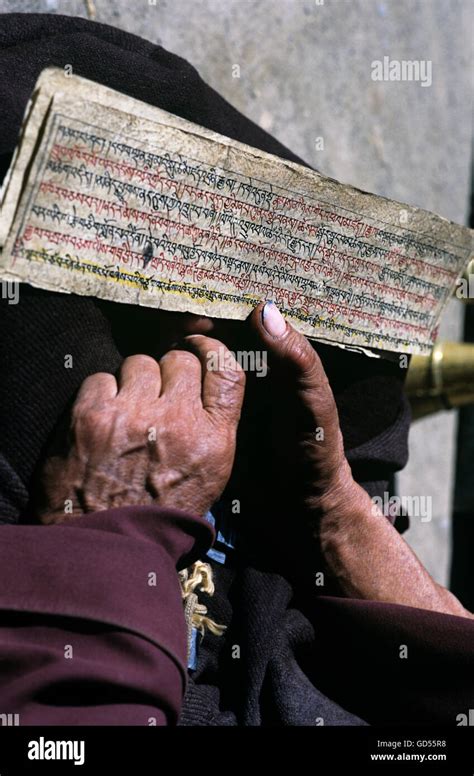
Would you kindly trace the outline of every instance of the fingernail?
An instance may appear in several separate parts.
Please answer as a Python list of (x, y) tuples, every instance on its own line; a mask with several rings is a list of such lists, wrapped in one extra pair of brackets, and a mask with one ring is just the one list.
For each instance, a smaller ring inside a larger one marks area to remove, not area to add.
[(264, 327), (269, 334), (275, 337), (280, 337), (286, 332), (286, 322), (274, 302), (267, 301), (262, 311), (262, 321)]

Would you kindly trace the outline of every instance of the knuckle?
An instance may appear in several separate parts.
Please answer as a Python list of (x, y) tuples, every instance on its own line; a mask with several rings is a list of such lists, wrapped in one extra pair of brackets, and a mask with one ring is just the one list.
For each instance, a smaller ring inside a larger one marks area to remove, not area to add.
[(246, 377), (245, 373), (241, 365), (234, 359), (234, 363), (228, 366), (223, 370), (221, 370), (220, 375), (227, 385), (228, 384), (231, 390), (241, 387), (245, 385)]
[(314, 389), (317, 388), (321, 391), (331, 393), (325, 370), (317, 353), (311, 345), (304, 337), (297, 335), (296, 339), (289, 343), (286, 354), (291, 370), (300, 384), (302, 388)]
[(306, 372), (316, 368), (319, 360), (315, 351), (304, 337), (296, 332), (294, 334), (288, 342), (287, 349), (287, 356), (292, 360), (299, 371)]
[(112, 376), (109, 372), (98, 372), (89, 376), (84, 382), (85, 384), (89, 381), (93, 384), (95, 383), (99, 384), (110, 380)]
[(99, 372), (88, 376), (84, 380), (80, 388), (80, 392), (81, 398), (88, 397), (94, 397), (98, 392), (105, 379), (110, 379), (110, 374), (103, 372)]
[(200, 366), (200, 362), (197, 356), (187, 351), (175, 350), (171, 350), (163, 356), (160, 360), (161, 363), (165, 363), (169, 366), (179, 369), (189, 366), (195, 368), (196, 366)]
[(148, 355), (144, 354), (136, 354), (127, 357), (123, 362), (122, 367), (125, 366), (129, 369), (139, 372), (145, 369), (155, 368), (157, 364), (156, 360), (152, 357)]
[(204, 353), (210, 350), (216, 350), (222, 347), (222, 343), (216, 339), (203, 334), (196, 334), (187, 337), (186, 339), (192, 346), (202, 353)]
[(317, 389), (321, 396), (326, 395), (328, 386), (326, 376), (318, 362), (316, 360), (312, 361), (308, 361), (306, 367), (300, 371), (300, 381), (303, 388)]

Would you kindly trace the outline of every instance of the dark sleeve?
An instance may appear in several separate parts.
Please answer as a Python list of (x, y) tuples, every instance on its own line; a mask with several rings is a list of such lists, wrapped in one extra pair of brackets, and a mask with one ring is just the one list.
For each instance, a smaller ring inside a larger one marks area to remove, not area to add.
[(186, 684), (186, 630), (177, 568), (186, 567), (208, 548), (213, 538), (212, 531), (205, 520), (174, 511), (148, 507), (128, 507), (90, 514), (56, 526), (4, 526), (0, 528), (0, 705), (2, 713), (19, 714), (19, 725), (164, 725), (176, 723)]
[(318, 664), (326, 667), (318, 676), (318, 688), (348, 710), (373, 724), (391, 725), (464, 724), (461, 715), (468, 715), (474, 700), (474, 620), (406, 606), (359, 600), (325, 597), (320, 597), (316, 603), (315, 625), (317, 633)]

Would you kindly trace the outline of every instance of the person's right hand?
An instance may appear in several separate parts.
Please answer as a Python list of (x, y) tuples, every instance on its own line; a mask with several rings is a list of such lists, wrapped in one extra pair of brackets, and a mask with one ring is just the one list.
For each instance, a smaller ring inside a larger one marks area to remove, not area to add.
[[(46, 460), (41, 479), (43, 495), (39, 513), (42, 523), (62, 522), (69, 517), (120, 506), (156, 504), (203, 516), (220, 496), (228, 481), (234, 461), (236, 433), (244, 394), (245, 374), (226, 347), (220, 341), (199, 335), (186, 338), (191, 351), (171, 350), (158, 362), (149, 356), (137, 355), (128, 358), (123, 362), (118, 380), (111, 374), (101, 373), (88, 377), (81, 386), (72, 411), (72, 443), (66, 458), (55, 456)], [(215, 360), (216, 371), (208, 371), (208, 355), (219, 351), (223, 357)]]
[[(279, 435), (279, 443), (274, 447), (281, 468), (273, 473), (273, 482), (281, 484), (276, 495), (280, 503), (275, 510), (275, 517), (281, 516), (280, 527), (286, 523), (290, 535), (284, 534), (284, 549), (287, 556), (292, 553), (299, 575), (307, 569), (320, 571), (320, 559), (330, 576), (330, 585), (336, 581), (338, 592), (354, 598), (398, 604), (464, 617), (473, 617), (449, 591), (434, 581), (409, 546), (373, 502), (367, 492), (353, 479), (350, 467), (345, 455), (335, 400), (320, 358), (307, 339), (285, 321), (273, 303), (256, 307), (250, 319), (269, 355), (274, 405), (274, 425)], [(296, 534), (295, 517), (313, 538), (298, 547), (296, 556), (290, 540), (292, 531)]]

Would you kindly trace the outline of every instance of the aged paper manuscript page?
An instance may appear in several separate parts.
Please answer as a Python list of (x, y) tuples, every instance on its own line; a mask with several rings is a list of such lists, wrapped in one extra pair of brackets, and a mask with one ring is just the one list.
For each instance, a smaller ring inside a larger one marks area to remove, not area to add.
[(56, 68), (42, 72), (30, 104), (15, 162), (3, 191), (0, 242), (5, 242), (0, 262), (0, 278), (23, 281), (46, 289), (94, 296), (110, 300), (226, 318), (244, 319), (259, 300), (272, 299), (300, 331), (314, 339), (344, 346), (408, 353), (428, 353), (435, 338), (441, 312), (472, 252), (472, 232), (428, 212), (356, 190), (307, 169), (229, 139), (153, 107), (76, 76), (68, 77)]

